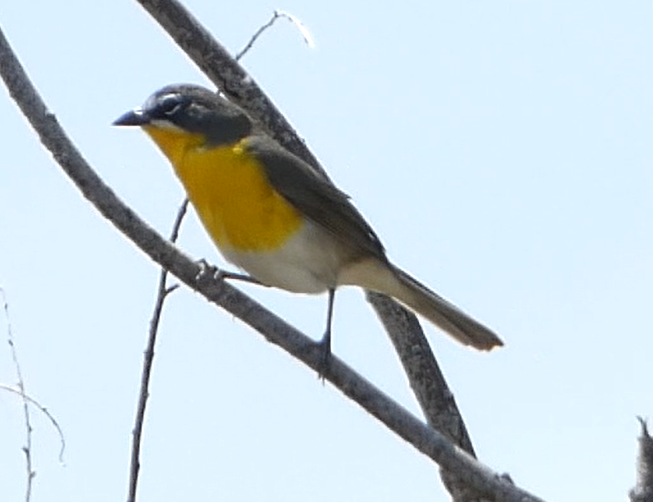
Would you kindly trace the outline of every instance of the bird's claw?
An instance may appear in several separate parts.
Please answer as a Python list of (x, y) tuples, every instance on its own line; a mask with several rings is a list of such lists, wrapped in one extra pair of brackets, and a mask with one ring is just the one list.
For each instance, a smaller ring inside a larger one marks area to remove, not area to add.
[(195, 281), (197, 282), (208, 277), (214, 279), (220, 274), (221, 270), (214, 266), (210, 264), (203, 258), (199, 260), (198, 259), (197, 263), (199, 270), (195, 277)]

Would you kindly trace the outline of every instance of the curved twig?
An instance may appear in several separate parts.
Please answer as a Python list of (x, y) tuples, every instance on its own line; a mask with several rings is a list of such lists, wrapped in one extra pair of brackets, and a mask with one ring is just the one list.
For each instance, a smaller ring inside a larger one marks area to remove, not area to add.
[(0, 384), (0, 389), (17, 395), (39, 410), (50, 422), (57, 432), (60, 442), (60, 448), (58, 458), (60, 463), (64, 465), (64, 456), (66, 445), (65, 436), (61, 427), (56, 419), (45, 406), (42, 405), (39, 401), (24, 393), (18, 388), (4, 384)]
[(284, 18), (291, 22), (299, 30), (303, 37), (306, 44), (310, 47), (315, 47), (309, 32), (299, 20), (294, 16), (288, 13), (278, 10), (274, 10), (273, 14), (269, 20), (258, 28), (246, 44), (234, 57), (235, 61), (240, 61), (245, 54), (251, 49), (258, 39), (267, 29), (271, 28), (278, 19)]

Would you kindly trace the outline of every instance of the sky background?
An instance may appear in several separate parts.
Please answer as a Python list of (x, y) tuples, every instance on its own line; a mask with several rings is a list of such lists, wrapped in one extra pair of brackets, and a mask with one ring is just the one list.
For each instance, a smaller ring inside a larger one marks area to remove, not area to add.
[[(395, 262), (497, 331), (507, 344), (487, 355), (465, 349), (428, 325), (426, 331), (463, 413), (481, 461), (547, 500), (622, 501), (634, 483), (638, 415), (652, 416), (653, 192), (653, 4), (649, 1), (599, 0), (324, 2), (246, 0), (218, 4), (207, 0), (188, 0), (184, 4), (234, 53), (278, 7), (300, 18), (314, 37), (316, 49), (307, 48), (296, 29), (284, 21), (263, 36), (243, 62), (313, 150), (334, 179), (375, 227)], [(56, 416), (66, 435), (65, 467), (57, 461), (58, 437), (42, 414), (33, 413), (34, 501), (113, 502), (126, 499), (131, 433), (146, 337), (159, 269), (85, 201), (45, 151), (4, 89), (0, 103), (3, 158), (0, 162), (0, 286), (5, 290), (27, 390)], [(246, 501), (447, 500), (435, 465), (315, 375), (253, 331), (183, 287), (168, 302), (159, 336), (143, 448), (139, 501), (218, 500)], [(0, 24), (47, 103), (89, 161), (123, 199), (166, 236), (183, 194), (167, 163), (143, 132), (110, 127), (113, 120), (168, 82), (209, 82), (136, 2), (37, 1), (2, 3)], [(360, 291), (348, 288), (337, 295), (334, 352), (410, 410), (420, 414), (389, 341)], [(0, 500), (24, 500), (24, 429), (20, 401), (0, 391)], [(326, 299), (241, 285), (256, 298), (316, 339), (322, 334)], [(192, 256), (224, 264), (192, 214), (184, 225), (179, 245)], [(0, 342), (0, 383), (16, 383), (7, 344)], [(0, 314), (0, 338), (6, 338), (6, 318)]]

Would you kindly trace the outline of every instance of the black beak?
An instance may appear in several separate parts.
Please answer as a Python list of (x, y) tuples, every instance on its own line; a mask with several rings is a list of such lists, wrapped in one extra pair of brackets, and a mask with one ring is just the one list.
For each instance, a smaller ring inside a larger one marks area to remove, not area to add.
[(136, 109), (128, 112), (124, 114), (114, 121), (112, 125), (121, 126), (140, 126), (145, 125), (150, 123), (150, 118), (147, 113), (140, 109)]

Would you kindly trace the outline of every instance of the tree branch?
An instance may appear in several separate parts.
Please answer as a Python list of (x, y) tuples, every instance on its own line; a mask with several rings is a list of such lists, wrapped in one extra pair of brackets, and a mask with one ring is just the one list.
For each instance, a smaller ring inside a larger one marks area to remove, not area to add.
[(631, 502), (653, 502), (653, 439), (649, 433), (646, 421), (638, 417), (641, 428), (641, 434), (639, 440), (639, 450), (637, 466), (637, 475), (636, 486), (630, 493), (630, 498)]
[[(476, 458), (472, 443), (453, 395), (435, 359), (427, 340), (419, 326), (415, 316), (405, 315), (406, 311), (398, 307), (396, 303), (382, 302), (383, 295), (368, 291), (367, 296), (378, 312), (387, 314), (380, 316), (386, 330), (399, 356), (413, 391), (430, 426), (439, 431), (455, 444)], [(442, 480), (456, 502), (480, 502), (488, 500), (480, 493), (471, 488), (454, 473), (441, 469)], [(385, 312), (390, 309), (396, 312)]]
[[(165, 267), (183, 282), (213, 303), (220, 306), (258, 331), (269, 341), (279, 346), (315, 370), (320, 366), (320, 346), (250, 298), (222, 281), (216, 281), (208, 274), (199, 274), (200, 266), (163, 238), (126, 206), (90, 167), (63, 131), (53, 114), (49, 112), (24, 72), (0, 29), (0, 73), (10, 93), (39, 136), (42, 142), (87, 199), (108, 219), (154, 261)], [(428, 427), (334, 356), (331, 366), (325, 376), (336, 387), (417, 449), (446, 469), (453, 472), (472, 487), (498, 500), (509, 502), (533, 502), (541, 500), (521, 489), (512, 485), (447, 440), (443, 435)]]

